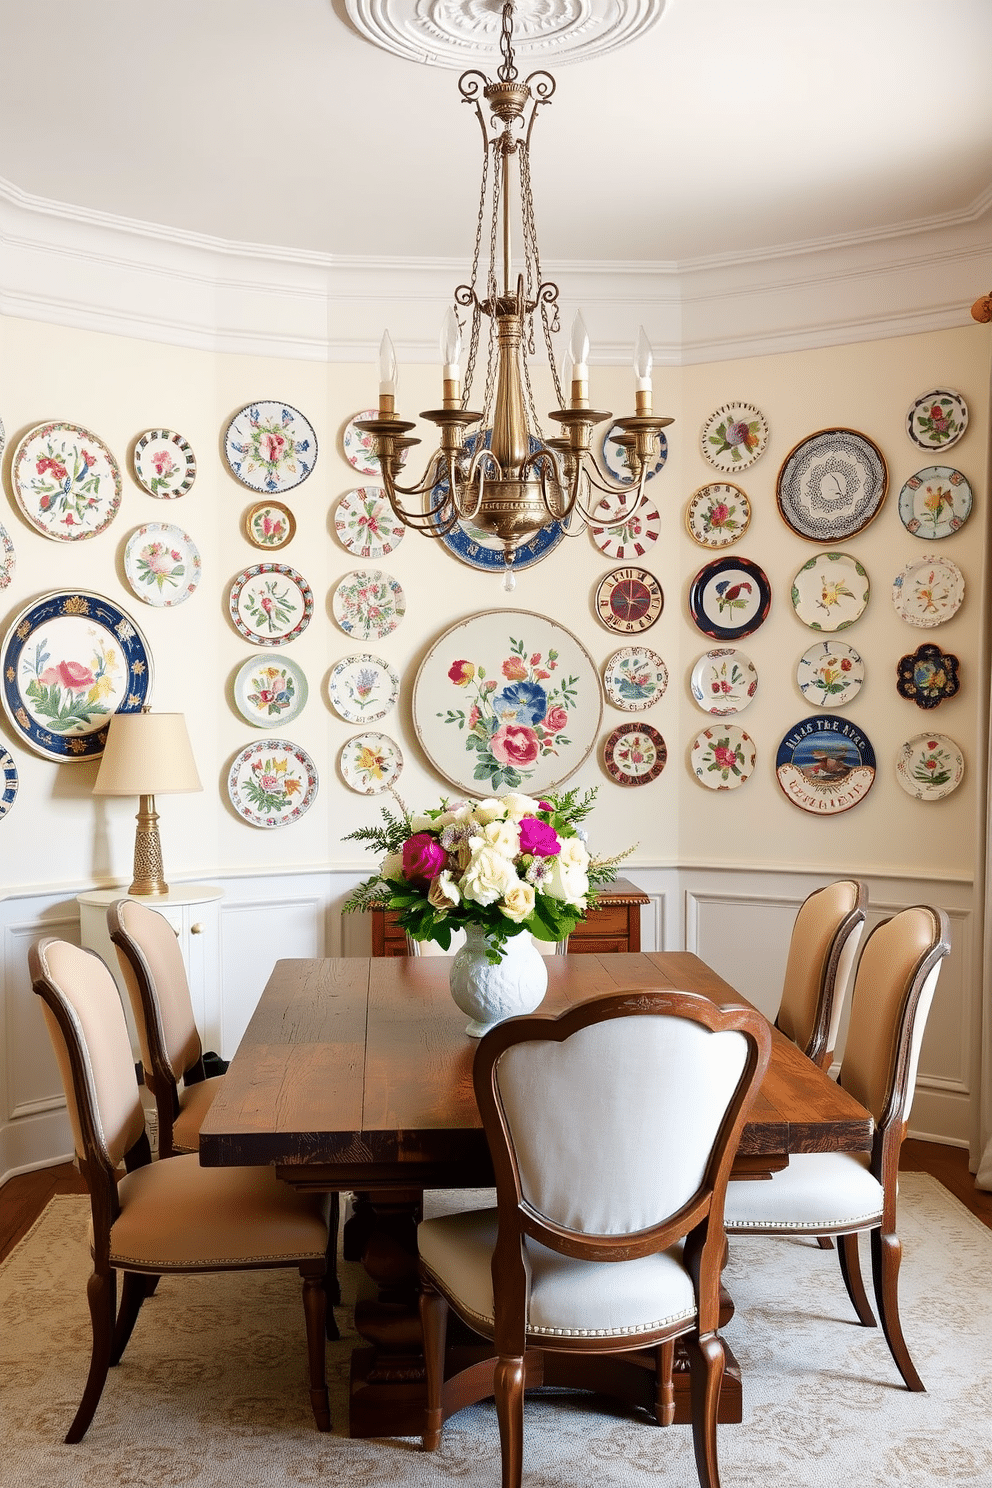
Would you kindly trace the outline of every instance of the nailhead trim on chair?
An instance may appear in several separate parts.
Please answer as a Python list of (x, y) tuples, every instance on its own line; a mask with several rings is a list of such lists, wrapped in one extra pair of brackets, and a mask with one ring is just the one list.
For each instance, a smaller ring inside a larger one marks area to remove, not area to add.
[(785, 1231), (817, 1234), (836, 1229), (842, 1231), (847, 1228), (857, 1229), (869, 1226), (878, 1221), (882, 1215), (882, 1208), (861, 1215), (844, 1218), (828, 1219), (822, 1217), (812, 1221), (796, 1221), (750, 1218), (736, 1222), (725, 1216), (725, 1230), (732, 1231), (756, 1232), (762, 1230), (773, 1232)]
[(325, 1251), (321, 1250), (308, 1253), (295, 1250), (288, 1254), (273, 1253), (254, 1256), (243, 1256), (234, 1261), (227, 1257), (221, 1260), (202, 1258), (192, 1261), (183, 1262), (158, 1260), (147, 1256), (135, 1257), (121, 1255), (112, 1251), (109, 1257), (110, 1264), (115, 1267), (164, 1272), (172, 1271), (189, 1273), (199, 1270), (239, 1270), (254, 1266), (286, 1265), (309, 1260), (319, 1260), (325, 1257)]
[(690, 1309), (661, 1320), (657, 1320), (641, 1324), (610, 1329), (552, 1328), (528, 1324), (527, 1333), (534, 1336), (587, 1337), (615, 1337), (644, 1334), (664, 1328), (674, 1323), (689, 1320), (695, 1317), (695, 1309)]

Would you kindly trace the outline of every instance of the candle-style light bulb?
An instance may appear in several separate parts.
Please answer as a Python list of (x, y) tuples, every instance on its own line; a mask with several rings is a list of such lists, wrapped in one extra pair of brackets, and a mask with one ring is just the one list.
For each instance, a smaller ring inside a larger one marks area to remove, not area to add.
[(633, 357), (633, 366), (635, 374), (635, 402), (638, 415), (650, 415), (652, 408), (652, 383), (653, 353), (644, 328), (640, 326)]
[(562, 359), (560, 379), (564, 399), (570, 399), (574, 372), (574, 359), (570, 349), (566, 349)]
[(387, 329), (383, 334), (379, 347), (378, 360), (379, 392), (380, 398), (384, 395), (394, 398), (396, 389), (397, 367), (395, 352)]
[(443, 375), (446, 380), (460, 380), (460, 361), (462, 345), (461, 328), (453, 308), (448, 306), (442, 324), (440, 339), (441, 356), (444, 367)]
[(588, 397), (588, 372), (589, 338), (583, 314), (579, 311), (574, 318), (569, 344), (569, 350), (573, 363), (571, 380), (572, 400), (573, 406), (585, 402)]

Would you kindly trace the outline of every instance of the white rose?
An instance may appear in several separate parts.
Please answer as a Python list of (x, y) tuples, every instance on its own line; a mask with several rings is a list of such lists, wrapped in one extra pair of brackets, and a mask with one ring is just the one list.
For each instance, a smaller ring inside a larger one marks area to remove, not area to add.
[(476, 803), (473, 809), (473, 817), (480, 825), (484, 826), (491, 822), (504, 820), (507, 812), (503, 802), (495, 798), (487, 798)]
[(520, 923), (529, 917), (534, 908), (536, 895), (534, 887), (530, 883), (518, 882), (508, 889), (499, 907), (502, 913), (513, 922)]
[(465, 803), (457, 803), (446, 810), (433, 820), (432, 830), (439, 835), (446, 826), (468, 821), (471, 816), (471, 808)]
[(523, 794), (511, 792), (502, 798), (508, 815), (512, 818), (518, 820), (526, 814), (537, 815), (540, 810), (540, 802)]
[(587, 874), (580, 868), (565, 863), (560, 856), (552, 860), (551, 874), (540, 883), (541, 891), (550, 897), (570, 903), (579, 908), (585, 909), (585, 900), (589, 890), (589, 882)]
[(411, 833), (414, 834), (427, 831), (433, 831), (435, 826), (434, 819), (426, 814), (413, 815), (410, 819)]
[(380, 876), (383, 880), (405, 883), (406, 881), (403, 872), (403, 861), (401, 852), (386, 854), (380, 869)]
[[(513, 865), (504, 855), (487, 845), (482, 845), (474, 850), (469, 864), (458, 885), (465, 899), (484, 905), (491, 905), (504, 896), (507, 891), (517, 880)], [(472, 839), (475, 843), (481, 839)]]
[(589, 868), (590, 856), (581, 840), (576, 837), (562, 837), (561, 842), (561, 850), (559, 856), (562, 865), (567, 868), (574, 868), (584, 872)]
[(509, 859), (515, 858), (519, 851), (520, 839), (519, 827), (514, 821), (493, 821), (482, 828), (481, 837), (486, 843)]
[(445, 914), (450, 908), (456, 908), (461, 901), (461, 893), (449, 870), (443, 870), (432, 882), (428, 894), (428, 901), (434, 909)]

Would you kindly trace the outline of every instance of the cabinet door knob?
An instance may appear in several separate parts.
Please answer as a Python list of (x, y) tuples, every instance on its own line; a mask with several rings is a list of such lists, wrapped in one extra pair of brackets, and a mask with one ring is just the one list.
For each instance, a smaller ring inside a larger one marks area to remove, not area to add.
[(197, 935), (204, 933), (204, 925), (200, 922), (196, 922), (191, 925), (191, 934)]

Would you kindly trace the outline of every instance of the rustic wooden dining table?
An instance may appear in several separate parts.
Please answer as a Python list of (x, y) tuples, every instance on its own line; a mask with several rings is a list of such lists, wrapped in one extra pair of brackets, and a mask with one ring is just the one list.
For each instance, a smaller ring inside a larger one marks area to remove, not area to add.
[[(485, 1188), (494, 1182), (472, 1087), (473, 1042), (448, 992), (448, 961), (443, 957), (288, 960), (278, 961), (200, 1132), (200, 1162), (206, 1166), (273, 1165), (279, 1177), (297, 1188), (357, 1195), (345, 1233), (345, 1257), (360, 1258), (379, 1292), (356, 1307), (356, 1327), (364, 1343), (353, 1351), (349, 1425), (353, 1436), (420, 1435), (425, 1389), (416, 1303), (416, 1223), (424, 1190)], [(784, 1167), (795, 1152), (870, 1150), (871, 1115), (774, 1030), (772, 1057), (743, 1135), (734, 1169), (738, 1176), (761, 1176)], [(549, 986), (540, 1012), (556, 1014), (569, 1005), (612, 991), (661, 986), (698, 992), (720, 1003), (746, 1000), (696, 956), (688, 953), (637, 953), (549, 957)], [(607, 1389), (651, 1410), (655, 1383), (644, 1357), (632, 1354), (603, 1361), (590, 1356), (550, 1360), (544, 1383)], [(719, 1419), (728, 1423), (742, 1419), (742, 1381), (729, 1349)], [(675, 1421), (689, 1421), (688, 1377), (678, 1369), (675, 1378)], [(479, 1349), (479, 1340), (454, 1333), (454, 1348)], [(725, 1321), (734, 1310), (726, 1298)]]

